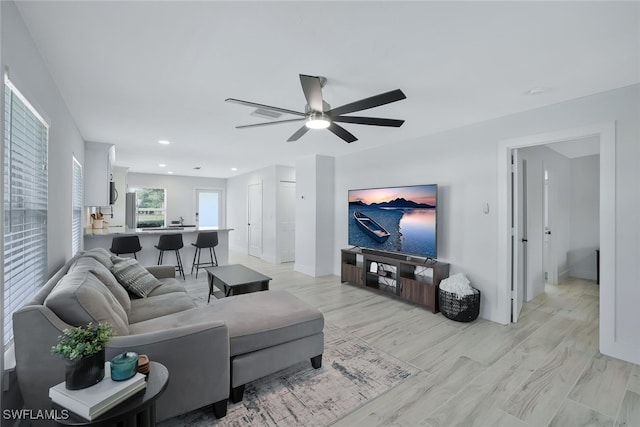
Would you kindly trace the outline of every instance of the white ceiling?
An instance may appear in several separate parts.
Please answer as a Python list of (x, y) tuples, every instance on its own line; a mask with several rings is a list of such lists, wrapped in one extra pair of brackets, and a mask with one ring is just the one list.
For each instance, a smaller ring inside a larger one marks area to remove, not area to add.
[[(136, 172), (218, 177), (228, 177), (274, 164), (295, 165), (296, 158), (317, 154), (336, 156), (417, 137), (640, 82), (640, 3), (586, 2), (294, 2), (200, 2), (172, 1), (116, 2), (107, 1), (35, 2), (18, 2), (18, 7), (85, 140), (116, 143), (116, 164)], [(360, 140), (348, 145), (327, 130), (309, 132), (294, 144), (285, 140), (301, 126), (298, 122), (241, 130), (233, 126), (262, 121), (250, 115), (252, 108), (223, 102), (228, 96), (303, 112), (305, 103), (297, 74), (326, 76), (325, 98), (333, 107), (397, 88), (403, 89), (408, 99), (356, 114), (407, 120), (401, 129), (344, 124)], [(545, 88), (542, 94), (526, 95), (531, 88)], [(170, 146), (159, 146), (158, 139), (172, 140)]]

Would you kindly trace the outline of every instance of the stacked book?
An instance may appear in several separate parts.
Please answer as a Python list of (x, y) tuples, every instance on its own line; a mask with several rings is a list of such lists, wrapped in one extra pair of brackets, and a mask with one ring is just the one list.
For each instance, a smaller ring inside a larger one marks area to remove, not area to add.
[(90, 421), (95, 419), (106, 412), (110, 409), (146, 388), (145, 375), (138, 373), (128, 380), (120, 381), (115, 381), (111, 379), (109, 362), (106, 362), (104, 379), (98, 383), (90, 387), (78, 390), (67, 390), (64, 381), (49, 389), (49, 396), (53, 402)]

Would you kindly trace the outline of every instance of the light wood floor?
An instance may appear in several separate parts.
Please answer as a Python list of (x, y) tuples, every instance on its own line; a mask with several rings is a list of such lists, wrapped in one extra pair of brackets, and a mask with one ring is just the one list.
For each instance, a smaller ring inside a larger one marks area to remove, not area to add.
[[(230, 263), (241, 263), (273, 278), (270, 289), (285, 289), (322, 311), (326, 320), (358, 336), (377, 348), (419, 368), (420, 373), (337, 421), (334, 426), (427, 426), (438, 427), (461, 426), (640, 426), (640, 366), (602, 355), (598, 350), (598, 286), (590, 281), (571, 279), (557, 286), (548, 286), (545, 294), (524, 305), (519, 323), (504, 326), (480, 319), (471, 323), (459, 323), (413, 305), (351, 285), (341, 284), (338, 276), (314, 278), (293, 271), (293, 264), (272, 265), (253, 257), (231, 253)], [(198, 279), (187, 275), (186, 284), (192, 294), (207, 299), (206, 273), (201, 270)]]

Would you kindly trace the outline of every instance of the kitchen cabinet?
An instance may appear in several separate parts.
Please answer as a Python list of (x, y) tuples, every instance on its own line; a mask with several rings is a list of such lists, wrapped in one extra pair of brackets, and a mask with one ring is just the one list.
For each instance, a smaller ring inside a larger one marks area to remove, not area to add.
[(84, 176), (84, 205), (97, 207), (110, 205), (110, 184), (113, 164), (115, 161), (115, 147), (113, 144), (90, 142), (85, 142), (85, 157), (83, 170)]

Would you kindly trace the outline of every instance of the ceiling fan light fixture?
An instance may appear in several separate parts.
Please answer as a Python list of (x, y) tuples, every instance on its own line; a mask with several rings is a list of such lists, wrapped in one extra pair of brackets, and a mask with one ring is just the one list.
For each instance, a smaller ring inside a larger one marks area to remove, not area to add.
[(308, 118), (305, 124), (306, 127), (310, 129), (325, 129), (329, 127), (331, 123), (330, 119), (322, 113), (312, 113)]
[(406, 95), (399, 89), (382, 93), (352, 102), (333, 108), (323, 99), (322, 89), (327, 80), (323, 77), (300, 74), (300, 81), (304, 96), (307, 102), (303, 112), (232, 98), (228, 98), (224, 101), (239, 104), (266, 111), (292, 115), (297, 118), (281, 120), (271, 120), (266, 122), (237, 126), (238, 129), (253, 128), (261, 126), (294, 122), (305, 122), (302, 126), (288, 138), (287, 142), (297, 141), (311, 129), (327, 129), (348, 144), (359, 140), (339, 124), (346, 123), (364, 125), (390, 127), (401, 127), (405, 120), (370, 117), (351, 116), (347, 114), (370, 109), (406, 99)]

